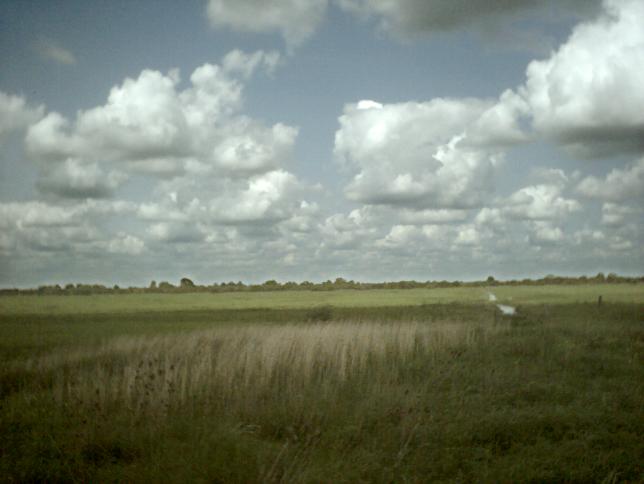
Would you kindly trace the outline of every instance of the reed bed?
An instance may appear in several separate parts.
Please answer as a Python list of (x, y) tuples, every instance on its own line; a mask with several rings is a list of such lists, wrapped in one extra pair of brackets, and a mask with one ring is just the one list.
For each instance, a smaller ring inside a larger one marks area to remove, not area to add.
[(415, 322), (381, 323), (357, 322), (318, 324), (251, 325), (236, 327), (224, 327), (181, 334), (146, 337), (117, 337), (95, 348), (83, 347), (73, 350), (60, 350), (15, 364), (23, 370), (52, 375), (51, 392), (58, 404), (84, 404), (105, 407), (125, 406), (137, 413), (152, 413), (163, 417), (171, 407), (175, 409), (200, 401), (203, 406), (221, 407), (235, 401), (255, 399), (270, 392), (292, 396), (313, 386), (322, 392), (347, 382), (368, 381), (372, 386), (380, 382), (391, 384), (391, 371), (409, 364), (417, 357), (439, 359), (447, 354), (484, 343), (496, 334), (508, 330), (505, 326), (454, 322), (423, 323)]

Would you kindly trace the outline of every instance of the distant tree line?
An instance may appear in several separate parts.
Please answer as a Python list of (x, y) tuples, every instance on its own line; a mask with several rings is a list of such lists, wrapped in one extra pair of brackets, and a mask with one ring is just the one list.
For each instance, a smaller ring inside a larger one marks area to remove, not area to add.
[(294, 290), (325, 291), (348, 289), (360, 290), (379, 289), (447, 288), (454, 287), (480, 287), (526, 285), (549, 285), (558, 284), (563, 285), (609, 283), (644, 283), (644, 276), (636, 277), (624, 277), (611, 272), (607, 275), (599, 273), (595, 276), (568, 277), (549, 275), (541, 279), (499, 280), (490, 275), (485, 281), (430, 281), (422, 282), (410, 280), (391, 282), (368, 283), (349, 280), (340, 277), (332, 281), (316, 282), (304, 281), (299, 283), (291, 281), (281, 283), (272, 279), (260, 284), (246, 284), (240, 281), (216, 283), (209, 285), (198, 285), (186, 277), (182, 278), (177, 285), (164, 281), (160, 282), (152, 281), (148, 287), (121, 287), (117, 285), (110, 287), (99, 284), (88, 284), (44, 285), (34, 289), (0, 289), (0, 295), (20, 294), (51, 295), (78, 295), (144, 293), (183, 293), (206, 292), (212, 293), (237, 292), (277, 291)]

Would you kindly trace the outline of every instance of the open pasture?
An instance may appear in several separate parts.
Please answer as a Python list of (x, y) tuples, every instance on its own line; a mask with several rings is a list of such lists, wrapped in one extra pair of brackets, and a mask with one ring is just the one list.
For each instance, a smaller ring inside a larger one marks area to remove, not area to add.
[[(0, 476), (7, 481), (315, 482), (638, 482), (642, 476), (644, 421), (644, 343), (642, 285), (600, 285), (567, 287), (491, 287), (499, 302), (519, 305), (517, 317), (503, 317), (489, 301), (486, 289), (318, 292), (46, 297), (39, 296), (2, 298), (0, 316)], [(599, 308), (596, 301), (600, 293), (605, 301)], [(349, 305), (349, 292), (358, 303)]]
[(0, 315), (29, 315), (142, 313), (149, 312), (194, 311), (261, 308), (272, 309), (299, 309), (325, 305), (357, 308), (395, 306), (409, 306), (425, 304), (472, 303), (487, 303), (489, 293), (494, 293), (500, 302), (517, 305), (536, 304), (593, 303), (601, 294), (605, 302), (635, 303), (644, 304), (644, 286), (640, 284), (587, 284), (581, 285), (503, 286), (418, 289), (338, 290), (326, 291), (291, 290), (250, 292), (243, 292), (164, 294), (160, 293), (74, 296), (31, 296), (15, 295), (0, 297)]

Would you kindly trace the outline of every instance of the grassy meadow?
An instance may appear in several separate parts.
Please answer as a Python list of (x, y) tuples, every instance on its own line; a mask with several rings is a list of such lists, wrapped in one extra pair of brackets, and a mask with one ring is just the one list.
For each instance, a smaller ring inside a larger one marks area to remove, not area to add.
[(606, 284), (519, 286), (476, 287), (462, 287), (427, 289), (399, 289), (308, 291), (304, 290), (286, 291), (161, 294), (103, 294), (74, 296), (43, 295), (35, 299), (31, 296), (15, 295), (0, 297), (0, 314), (28, 315), (141, 313), (151, 312), (220, 310), (261, 308), (266, 309), (299, 309), (325, 305), (343, 308), (356, 308), (456, 303), (483, 303), (488, 301), (488, 294), (492, 291), (502, 302), (516, 304), (596, 302), (599, 294), (610, 302), (644, 303), (644, 289), (641, 284)]
[(78, 296), (6, 296), (0, 298), (0, 477), (3, 482), (567, 482), (642, 482), (644, 475), (644, 288), (641, 284), (491, 287), (499, 302), (518, 307), (515, 317), (503, 316), (489, 300), (486, 288), (197, 294), (146, 294)]

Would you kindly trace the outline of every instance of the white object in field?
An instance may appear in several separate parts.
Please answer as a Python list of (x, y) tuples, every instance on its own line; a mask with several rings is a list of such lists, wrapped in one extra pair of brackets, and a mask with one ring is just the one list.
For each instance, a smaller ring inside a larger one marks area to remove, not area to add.
[(493, 302), (497, 300), (496, 296), (492, 293), (488, 293), (488, 300), (491, 302)]
[(516, 312), (516, 308), (511, 306), (501, 304), (497, 304), (497, 306), (501, 312), (505, 315), (514, 315)]

